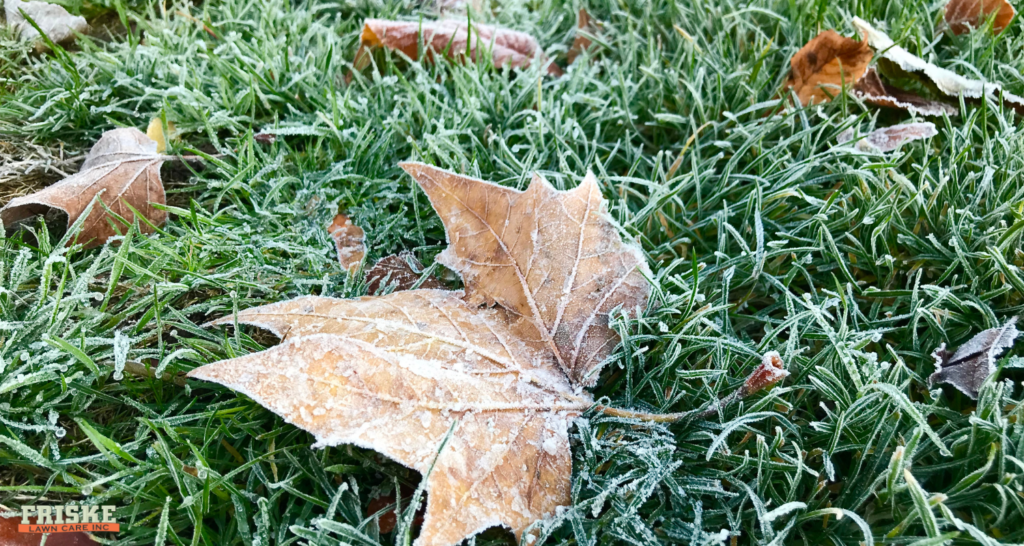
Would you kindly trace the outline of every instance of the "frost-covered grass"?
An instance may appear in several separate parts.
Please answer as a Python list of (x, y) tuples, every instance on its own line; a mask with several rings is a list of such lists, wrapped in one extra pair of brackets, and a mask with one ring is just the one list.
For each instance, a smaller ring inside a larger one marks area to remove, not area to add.
[[(625, 233), (641, 242), (657, 278), (656, 308), (640, 321), (619, 324), (624, 342), (595, 389), (611, 405), (653, 412), (686, 411), (733, 392), (766, 351), (779, 350), (792, 373), (782, 384), (706, 420), (666, 426), (589, 414), (573, 429), (574, 507), (542, 525), (544, 544), (680, 543), (803, 544), (1024, 542), (1024, 429), (1020, 369), (1003, 369), (976, 403), (950, 388), (928, 390), (929, 354), (941, 341), (954, 346), (1024, 310), (1024, 190), (1021, 121), (993, 105), (965, 104), (959, 116), (936, 121), (941, 135), (882, 156), (835, 143), (840, 131), (896, 123), (908, 116), (867, 108), (851, 99), (770, 117), (792, 53), (822, 28), (850, 34), (852, 15), (876, 21), (909, 50), (963, 74), (1003, 81), (1016, 94), (1024, 90), (1023, 33), (1018, 22), (996, 39), (983, 32), (955, 38), (936, 31), (943, 2), (758, 0), (588, 1), (583, 5), (606, 25), (591, 63), (579, 62), (561, 79), (479, 65), (421, 64), (378, 53), (379, 74), (369, 69), (345, 84), (363, 17), (430, 17), (430, 9), (409, 1), (225, 0), (194, 6), (172, 1), (71, 5), (71, 10), (127, 21), (132, 30), (86, 40), (71, 52), (40, 56), (0, 31), (0, 139), (5, 162), (30, 148), (81, 155), (103, 130), (166, 116), (183, 133), (173, 152), (217, 154), (203, 168), (165, 167), (172, 219), (153, 237), (130, 231), (119, 244), (91, 250), (65, 249), (60, 234), (40, 230), (34, 247), (17, 238), (0, 241), (0, 505), (79, 501), (118, 505), (119, 544), (374, 544), (402, 542), (405, 533), (380, 534), (377, 520), (390, 506), (373, 499), (413, 490), (420, 476), (372, 452), (347, 447), (310, 450), (311, 438), (244, 397), (212, 384), (112, 375), (116, 364), (172, 375), (276, 342), (260, 332), (200, 328), (203, 323), (238, 309), (310, 293), (349, 297), (366, 291), (337, 264), (325, 226), (340, 204), (367, 233), (368, 261), (410, 248), (428, 265), (444, 244), (440, 221), (397, 161), (419, 160), (522, 188), (536, 169), (560, 187), (572, 187), (593, 168)], [(579, 4), (494, 0), (488, 20), (535, 34), (550, 55), (564, 63)], [(475, 543), (509, 543), (512, 535), (493, 529)], [(258, 129), (279, 133), (273, 145), (253, 141)]]

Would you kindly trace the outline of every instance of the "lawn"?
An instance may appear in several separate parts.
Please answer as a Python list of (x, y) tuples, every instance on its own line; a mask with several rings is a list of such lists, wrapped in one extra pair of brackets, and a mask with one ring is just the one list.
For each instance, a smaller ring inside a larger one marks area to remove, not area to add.
[[(197, 5), (179, 0), (68, 0), (62, 4), (90, 20), (93, 30), (62, 49), (41, 52), (0, 26), (0, 203), (71, 175), (103, 130), (147, 126), (154, 117), (175, 124), (167, 153), (199, 157), (163, 166), (169, 220), (150, 235), (137, 223), (101, 247), (67, 246), (75, 232), (42, 220), (0, 239), (0, 505), (114, 504), (122, 532), (101, 537), (119, 545), (408, 544), (419, 532), (413, 501), (422, 476), (370, 450), (346, 446), (312, 449), (313, 437), (234, 390), (181, 376), (200, 365), (260, 351), (279, 342), (264, 330), (203, 326), (246, 308), (311, 294), (347, 298), (367, 295), (363, 274), (342, 268), (326, 227), (340, 210), (366, 232), (364, 271), (380, 258), (408, 249), (428, 267), (447, 245), (440, 218), (399, 161), (418, 161), (523, 190), (537, 171), (559, 189), (575, 188), (592, 169), (624, 238), (640, 245), (653, 274), (651, 302), (642, 318), (617, 314), (612, 324), (622, 339), (591, 392), (603, 405), (654, 415), (705, 408), (736, 391), (768, 351), (779, 351), (790, 375), (773, 388), (698, 418), (668, 424), (588, 410), (571, 428), (573, 505), (536, 524), (537, 544), (988, 544), (1024, 542), (1024, 416), (1021, 348), (1009, 350), (975, 401), (948, 385), (929, 385), (934, 348), (954, 347), (1024, 311), (1024, 134), (1019, 116), (998, 101), (951, 99), (957, 114), (933, 118), (939, 134), (883, 154), (839, 139), (912, 119), (905, 111), (873, 107), (846, 93), (826, 105), (793, 108), (785, 88), (791, 55), (823, 29), (854, 37), (853, 17), (864, 18), (914, 54), (953, 71), (1024, 93), (1024, 31), (1017, 20), (998, 36), (985, 29), (957, 36), (942, 29), (943, 2), (736, 0), (613, 1), (489, 0), (478, 20), (530, 33), (566, 74), (549, 76), (538, 62), (525, 69), (409, 58), (379, 48), (362, 71), (353, 67), (364, 19), (436, 19), (434, 3), (409, 0), (213, 0)], [(580, 6), (602, 23), (591, 50), (566, 67)], [(512, 533), (495, 527), (469, 540), (476, 545), (513, 543)], [(452, 289), (461, 286), (458, 276), (438, 265), (433, 268)]]

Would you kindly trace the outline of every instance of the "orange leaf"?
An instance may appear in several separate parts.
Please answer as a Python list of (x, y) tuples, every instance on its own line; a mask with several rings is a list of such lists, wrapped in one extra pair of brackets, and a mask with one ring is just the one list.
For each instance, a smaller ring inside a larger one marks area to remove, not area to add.
[(609, 326), (607, 313), (620, 304), (626, 312), (645, 305), (649, 287), (644, 275), (650, 275), (643, 256), (635, 247), (623, 244), (593, 174), (589, 173), (577, 188), (562, 193), (536, 173), (527, 191), (518, 191), (418, 163), (399, 164), (416, 179), (443, 221), (450, 246), (437, 257), (437, 261), (462, 275), (470, 304), (497, 304), (529, 320), (552, 351), (563, 372), (575, 383), (594, 385), (599, 367), (619, 338)]
[[(38, 192), (13, 199), (0, 210), (0, 218), (8, 229), (52, 209), (59, 209), (66, 214), (69, 228), (79, 218), (98, 194), (110, 210), (130, 223), (135, 219), (133, 208), (138, 211), (151, 223), (158, 226), (166, 220), (167, 212), (157, 207), (165, 204), (165, 196), (160, 174), (160, 167), (167, 157), (157, 153), (157, 143), (135, 128), (122, 128), (105, 132), (88, 154), (79, 173), (54, 184)], [(86, 242), (86, 246), (97, 246), (118, 233), (108, 220), (112, 218), (97, 204), (82, 225), (78, 240)], [(140, 221), (140, 230), (145, 233), (153, 233), (153, 228)]]
[(985, 24), (990, 17), (994, 16), (992, 27), (993, 34), (999, 35), (1010, 23), (1016, 14), (1014, 7), (1006, 0), (951, 0), (946, 4), (944, 18), (946, 23), (954, 33), (958, 35), (968, 33), (973, 29), (979, 28)]
[(444, 223), (450, 247), (437, 259), (461, 274), (468, 292), (420, 289), (349, 300), (310, 296), (246, 310), (213, 324), (245, 323), (267, 329), (286, 341), (269, 350), (197, 368), (188, 375), (219, 383), (246, 394), (295, 425), (315, 434), (318, 446), (353, 444), (373, 449), (426, 475), (427, 508), (417, 546), (452, 545), (490, 526), (505, 525), (522, 541), (527, 527), (571, 502), (571, 458), (567, 429), (594, 401), (582, 387), (593, 384), (600, 366), (620, 339), (610, 327), (608, 313), (615, 308), (642, 313), (650, 290), (647, 265), (641, 252), (622, 241), (592, 173), (575, 190), (559, 191), (538, 175), (524, 193), (417, 163), (402, 164), (424, 190)]
[(351, 223), (350, 219), (341, 213), (334, 217), (332, 222), (327, 229), (334, 241), (338, 256), (339, 262), (343, 268), (349, 271), (355, 271), (360, 265), (365, 254), (365, 248), (364, 244), (365, 234), (361, 228)]
[(826, 30), (811, 40), (796, 53), (790, 61), (791, 70), (786, 86), (796, 92), (801, 105), (826, 102), (839, 93), (844, 84), (848, 86), (854, 85), (864, 74), (872, 57), (872, 52), (865, 41), (858, 41), (844, 37), (831, 30)]
[[(423, 43), (427, 46), (427, 60), (431, 59), (435, 53), (445, 53), (451, 58), (476, 60), (482, 49), (489, 49), (494, 66), (498, 68), (508, 65), (514, 68), (526, 68), (537, 58), (544, 62), (544, 56), (536, 39), (525, 33), (482, 24), (473, 24), (471, 29), (467, 23), (451, 20), (416, 22), (393, 21), (368, 18), (364, 23), (360, 49), (357, 53), (355, 65), (357, 69), (364, 68), (369, 60), (367, 49), (381, 46), (398, 51), (413, 59), (418, 58), (418, 46), (421, 30)], [(558, 75), (562, 72), (555, 64), (548, 64), (547, 69), (548, 74)]]

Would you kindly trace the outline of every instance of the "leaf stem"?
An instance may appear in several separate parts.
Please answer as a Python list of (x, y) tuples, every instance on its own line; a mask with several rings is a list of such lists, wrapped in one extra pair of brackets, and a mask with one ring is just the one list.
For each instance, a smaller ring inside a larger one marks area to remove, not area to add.
[(657, 414), (622, 409), (596, 404), (595, 409), (608, 416), (629, 418), (658, 423), (676, 423), (693, 418), (706, 419), (716, 414), (720, 409), (724, 409), (734, 402), (743, 398), (746, 390), (742, 387), (736, 391), (712, 404), (709, 408), (702, 410), (698, 409), (675, 413)]

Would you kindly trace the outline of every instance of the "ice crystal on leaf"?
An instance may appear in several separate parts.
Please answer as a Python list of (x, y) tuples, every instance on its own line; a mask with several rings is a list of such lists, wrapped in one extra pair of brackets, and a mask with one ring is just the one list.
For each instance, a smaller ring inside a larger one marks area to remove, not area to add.
[[(402, 165), (422, 187), (444, 223), (450, 246), (438, 259), (462, 275), (466, 291), (414, 290), (348, 300), (311, 296), (240, 311), (237, 322), (266, 328), (285, 340), (267, 351), (204, 366), (189, 375), (216, 382), (248, 395), (289, 422), (315, 434), (318, 446), (353, 444), (374, 449), (427, 475), (428, 505), (418, 545), (450, 545), (494, 525), (508, 526), (520, 539), (528, 526), (570, 503), (571, 469), (568, 429), (573, 419), (594, 403), (582, 388), (594, 384), (601, 365), (619, 341), (609, 324), (608, 313), (617, 308), (636, 314), (645, 308), (649, 291), (647, 266), (639, 249), (624, 243), (608, 213), (595, 177), (589, 173), (579, 188), (560, 192), (538, 175), (526, 191), (518, 191), (413, 162)], [(216, 324), (232, 324), (236, 317), (225, 317)]]

